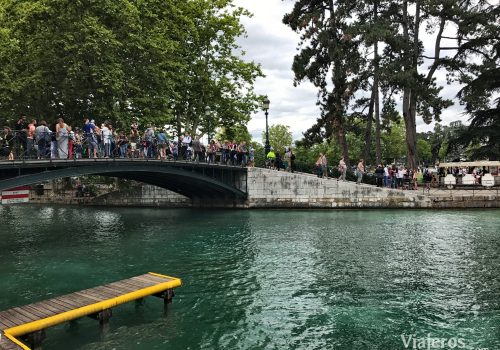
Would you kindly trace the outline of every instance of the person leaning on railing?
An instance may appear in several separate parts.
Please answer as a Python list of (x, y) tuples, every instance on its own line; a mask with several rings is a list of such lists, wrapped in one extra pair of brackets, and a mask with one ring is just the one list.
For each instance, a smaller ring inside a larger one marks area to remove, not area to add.
[(67, 159), (68, 157), (68, 147), (70, 127), (65, 123), (63, 118), (59, 118), (57, 122), (56, 129), (56, 137), (58, 150), (58, 154), (60, 159)]
[(37, 156), (38, 159), (43, 159), (49, 156), (51, 137), (51, 132), (47, 126), (46, 120), (42, 120), (39, 126), (36, 127), (35, 132), (35, 136), (36, 144), (38, 145)]
[(4, 127), (0, 136), (0, 159), (6, 158), (9, 160), (13, 160), (14, 158), (13, 151), (12, 153), (13, 148), (15, 135), (9, 127)]
[(35, 144), (35, 134), (37, 121), (33, 118), (29, 124), (28, 124), (26, 132), (27, 136), (26, 150), (25, 154), (25, 158), (30, 159), (32, 155), (32, 152), (34, 148)]

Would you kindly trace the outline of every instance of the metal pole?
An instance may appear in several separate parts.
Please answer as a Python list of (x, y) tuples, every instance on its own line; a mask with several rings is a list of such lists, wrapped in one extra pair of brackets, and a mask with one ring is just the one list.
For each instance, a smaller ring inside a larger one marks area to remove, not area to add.
[(270, 151), (269, 137), (268, 128), (268, 111), (266, 108), (265, 112), (266, 120), (266, 133), (265, 150), (265, 157), (267, 157), (267, 155)]

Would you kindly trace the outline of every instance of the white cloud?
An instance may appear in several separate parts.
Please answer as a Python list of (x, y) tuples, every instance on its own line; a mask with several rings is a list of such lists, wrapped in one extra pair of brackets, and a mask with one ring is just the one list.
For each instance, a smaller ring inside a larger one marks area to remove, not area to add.
[[(303, 82), (297, 87), (293, 87), (294, 75), (291, 68), (299, 40), (299, 36), (282, 23), (283, 16), (292, 9), (294, 1), (270, 0), (256, 0), (252, 1), (244, 0), (235, 0), (234, 3), (238, 6), (244, 7), (255, 15), (250, 18), (244, 18), (242, 22), (246, 29), (248, 34), (247, 38), (241, 38), (239, 42), (246, 54), (246, 59), (260, 63), (266, 77), (256, 80), (255, 89), (257, 94), (268, 95), (271, 102), (269, 113), (269, 125), (280, 123), (290, 126), (295, 139), (300, 139), (303, 132), (313, 125), (320, 114), (320, 108), (316, 105), (317, 99), (317, 90), (310, 82)], [(463, 116), (463, 109), (454, 98), (460, 87), (456, 85), (446, 85), (446, 71), (438, 70), (435, 75), (438, 85), (445, 86), (440, 95), (455, 101), (455, 105), (442, 112), (442, 124), (448, 124), (455, 120), (467, 121), (467, 116)], [(261, 135), (265, 128), (265, 115), (262, 111), (253, 115), (248, 127), (255, 140), (261, 140)], [(418, 117), (417, 124), (417, 131), (423, 131), (432, 130), (435, 123), (427, 125)], [(426, 55), (433, 56), (433, 40), (426, 40), (423, 34)]]

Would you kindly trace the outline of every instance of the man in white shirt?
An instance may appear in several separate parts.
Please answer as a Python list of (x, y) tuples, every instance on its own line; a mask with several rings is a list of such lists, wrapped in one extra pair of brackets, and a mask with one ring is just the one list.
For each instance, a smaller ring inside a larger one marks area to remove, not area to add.
[(184, 136), (182, 140), (181, 155), (181, 159), (185, 159), (188, 147), (189, 147), (192, 141), (192, 139), (189, 133), (189, 132), (186, 131)]
[(104, 146), (104, 154), (105, 158), (109, 158), (111, 154), (111, 132), (107, 126), (106, 124), (102, 124), (101, 127), (101, 136)]
[(384, 167), (384, 180), (383, 178), (384, 183), (384, 187), (388, 187), (388, 183), (389, 173), (388, 165), (386, 164)]

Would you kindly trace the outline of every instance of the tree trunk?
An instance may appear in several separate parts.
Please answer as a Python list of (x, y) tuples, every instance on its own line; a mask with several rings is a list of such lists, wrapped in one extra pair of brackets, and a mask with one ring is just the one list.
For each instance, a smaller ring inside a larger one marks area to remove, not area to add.
[(375, 80), (374, 78), (375, 92), (375, 114), (376, 132), (375, 136), (376, 146), (376, 160), (377, 164), (381, 164), (381, 137), (380, 118), (379, 95), (379, 90), (378, 67), (376, 67)]
[[(381, 163), (381, 141), (380, 118), (379, 93), (379, 60), (378, 45), (378, 41), (375, 41), (374, 46), (374, 88), (375, 94), (374, 98), (375, 108), (375, 114), (376, 132), (375, 136), (376, 150), (376, 161), (377, 165)], [(378, 20), (378, 1), (374, 1), (374, 22), (376, 23)]]
[[(410, 87), (414, 83), (412, 78), (412, 82), (407, 82), (403, 90), (403, 117), (405, 122), (407, 151), (407, 163), (408, 167), (413, 169), (416, 168), (416, 120), (416, 97), (414, 88)], [(415, 73), (417, 69), (415, 58), (418, 60), (418, 39), (420, 2), (418, 0), (416, 4), (415, 27), (413, 40), (410, 40), (408, 17), (408, 1), (403, 1), (403, 34), (406, 42), (408, 43), (413, 42), (413, 47), (411, 50), (409, 44), (405, 50), (405, 62), (404, 69), (405, 71)], [(411, 51), (413, 51), (413, 55), (411, 55)]]
[(367, 119), (366, 130), (365, 134), (365, 138), (364, 159), (367, 163), (370, 157), (371, 144), (372, 128), (372, 124), (374, 109), (374, 102), (376, 93), (375, 86), (375, 77), (374, 80), (374, 84), (373, 84), (371, 96), (369, 105), (369, 109)]
[[(342, 155), (344, 158), (347, 165), (349, 165), (349, 160), (348, 145), (343, 124), (344, 112), (344, 97), (347, 90), (345, 73), (342, 68), (342, 61), (339, 56), (335, 47), (335, 40), (331, 40), (330, 52), (329, 54), (333, 64), (332, 81), (334, 86), (331, 96), (334, 101), (329, 101), (329, 106), (328, 106), (330, 117), (332, 121), (333, 130), (335, 131), (339, 145), (342, 151)], [(330, 20), (330, 24), (331, 30), (335, 33), (337, 33), (337, 26), (335, 13), (334, 0), (329, 0)]]

